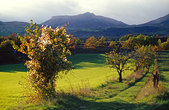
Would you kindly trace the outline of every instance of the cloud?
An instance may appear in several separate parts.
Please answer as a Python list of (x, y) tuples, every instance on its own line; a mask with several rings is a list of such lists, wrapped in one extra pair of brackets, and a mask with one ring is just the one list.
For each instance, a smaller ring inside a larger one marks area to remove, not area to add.
[(98, 2), (95, 2), (92, 0), (92, 2), (88, 2), (88, 0), (86, 0), (85, 3), (85, 5), (82, 5), (83, 9), (83, 10), (87, 10), (92, 11), (97, 14), (103, 15), (109, 17), (122, 21), (126, 23), (133, 24), (139, 24), (147, 22), (154, 19), (158, 18), (167, 14), (169, 14), (169, 0), (98, 0)]
[(74, 14), (81, 13), (77, 11), (79, 7), (78, 8), (78, 3), (74, 1), (64, 0), (57, 0), (57, 2), (54, 0), (20, 0), (16, 0), (15, 2), (11, 0), (6, 0), (9, 2), (4, 2), (1, 5), (2, 10), (0, 10), (0, 14), (3, 15), (8, 16), (7, 18), (14, 16), (20, 20), (21, 20), (25, 21), (23, 20), (30, 21), (28, 20), (33, 19), (37, 22), (41, 22), (45, 20), (50, 18), (51, 16), (60, 15), (65, 15), (70, 14), (68, 15)]
[(97, 15), (101, 15), (113, 18), (124, 22), (130, 24), (138, 24), (146, 22), (157, 18), (165, 15), (169, 13), (169, 0), (2, 0), (0, 6), (1, 7), (0, 14), (2, 16), (9, 16), (5, 18), (7, 19), (5, 20), (13, 20), (13, 19), (25, 21), (29, 22), (30, 18), (39, 23), (40, 23), (48, 19), (52, 16), (61, 15), (71, 15), (80, 14), (86, 12), (92, 12), (96, 14)]

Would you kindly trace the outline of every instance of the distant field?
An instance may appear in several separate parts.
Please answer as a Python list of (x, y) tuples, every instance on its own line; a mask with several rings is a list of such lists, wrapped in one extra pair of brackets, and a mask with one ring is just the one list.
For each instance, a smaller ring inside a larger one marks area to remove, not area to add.
[[(93, 88), (100, 85), (100, 84), (105, 82), (106, 80), (115, 79), (117, 78), (117, 74), (115, 70), (109, 68), (105, 63), (105, 55), (103, 54), (78, 54), (76, 55), (72, 55), (72, 56), (68, 58), (73, 62), (74, 68), (74, 69), (70, 71), (67, 75), (63, 75), (63, 78), (58, 80), (57, 83), (57, 90), (64, 90), (69, 91), (71, 86), (72, 87), (76, 90), (77, 89), (85, 86), (89, 87), (93, 87)], [(2, 109), (6, 109), (17, 105), (18, 101), (19, 103), (21, 99), (25, 100), (22, 96), (22, 90), (23, 92), (22, 86), (17, 83), (22, 82), (24, 82), (24, 78), (26, 75), (27, 68), (23, 65), (25, 64), (13, 64), (11, 65), (1, 65), (0, 68), (0, 108)], [(128, 71), (124, 75), (124, 77), (132, 73)]]

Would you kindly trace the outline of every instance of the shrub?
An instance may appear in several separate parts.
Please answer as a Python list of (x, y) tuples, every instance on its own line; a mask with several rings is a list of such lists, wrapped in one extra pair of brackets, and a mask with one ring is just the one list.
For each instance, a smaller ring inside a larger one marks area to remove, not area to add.
[(35, 24), (31, 21), (30, 28), (28, 27), (25, 29), (27, 33), (24, 37), (19, 36), (20, 42), (21, 40), (21, 45), (17, 46), (13, 41), (13, 47), (18, 50), (18, 51), (28, 55), (29, 60), (25, 63), (28, 69), (29, 69), (27, 75), (28, 76), (27, 80), (30, 87), (33, 92), (29, 95), (31, 96), (36, 100), (49, 100), (56, 96), (55, 86), (56, 87), (55, 81), (59, 76), (59, 72), (67, 73), (68, 72), (66, 71), (71, 69), (71, 62), (68, 61), (66, 57), (67, 54), (70, 54), (70, 52), (66, 47), (66, 46), (69, 41), (70, 40), (68, 35), (66, 35), (66, 31), (64, 26), (60, 28), (52, 29), (51, 27), (43, 26), (40, 28)]

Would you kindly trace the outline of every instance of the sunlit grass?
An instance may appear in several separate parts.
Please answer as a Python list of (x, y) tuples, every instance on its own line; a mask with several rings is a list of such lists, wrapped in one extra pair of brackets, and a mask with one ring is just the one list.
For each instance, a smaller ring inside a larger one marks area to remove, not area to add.
[[(10, 71), (12, 68), (9, 67), (11, 66), (16, 68), (14, 69), (18, 68), (23, 67), (23, 64), (18, 64), (20, 65), (9, 65), (1, 66), (0, 69), (1, 70), (0, 75), (0, 107), (1, 109), (5, 109), (9, 108), (13, 106), (15, 106), (21, 101), (23, 92), (23, 88), (20, 86), (19, 81), (23, 81), (24, 80), (23, 76), (24, 77), (26, 73), (21, 71), (22, 72), (16, 71)], [(3, 72), (2, 73), (2, 69), (6, 70), (8, 71)]]
[[(155, 99), (152, 106), (151, 98), (152, 99), (154, 95), (141, 99), (136, 99), (137, 94), (142, 88), (148, 79), (151, 74), (148, 74), (132, 85), (128, 85), (127, 81), (124, 80), (122, 84), (117, 81), (108, 81), (114, 79), (119, 79), (116, 70), (109, 68), (109, 66), (105, 64), (105, 54), (77, 54), (67, 58), (73, 62), (74, 69), (73, 69), (66, 75), (62, 75), (62, 78), (57, 80), (57, 90), (63, 90), (66, 92), (71, 92), (71, 89), (76, 90), (80, 88), (86, 87), (91, 88), (92, 94), (88, 97), (80, 97), (82, 96), (73, 97), (69, 96), (63, 97), (61, 104), (51, 105), (22, 105), (22, 100), (24, 100), (23, 93), (23, 87), (17, 83), (21, 82), (19, 81), (24, 82), (24, 78), (26, 75), (27, 68), (23, 64), (19, 64), (7, 65), (0, 66), (0, 109), (6, 109), (14, 107), (20, 109), (60, 109), (81, 109), (80, 107), (87, 109), (95, 109), (93, 110), (102, 109), (117, 109), (145, 110), (143, 109), (149, 110), (153, 110), (160, 107), (164, 108), (163, 104), (167, 105), (169, 103), (163, 100), (159, 103), (155, 103), (156, 101)], [(168, 62), (169, 56), (168, 51), (160, 53), (158, 57), (161, 77), (162, 82), (167, 91), (168, 91)], [(123, 78), (125, 78), (133, 72), (128, 70), (123, 74)]]
[[(78, 54), (70, 57), (68, 59), (72, 61), (74, 66), (74, 70), (73, 68), (67, 75), (62, 75), (62, 78), (58, 79), (57, 82), (57, 90), (63, 90), (67, 92), (73, 88), (74, 90), (78, 90), (78, 88), (82, 88), (87, 86), (89, 88), (93, 88), (98, 86), (108, 80), (113, 79), (117, 79), (118, 77), (117, 72), (113, 69), (109, 68), (105, 63), (105, 55), (103, 54)], [(15, 106), (23, 100), (24, 100), (23, 95), (23, 87), (18, 83), (20, 82), (24, 82), (24, 77), (26, 77), (26, 72), (27, 70), (24, 64), (13, 64), (11, 65), (1, 65), (0, 68), (0, 108), (2, 109), (6, 109)], [(124, 77), (130, 75), (131, 73), (130, 71), (126, 71), (128, 72), (124, 73)]]
[[(103, 54), (78, 54), (76, 55), (75, 55), (70, 58), (73, 62), (74, 66), (75, 69), (71, 70), (68, 75), (64, 75), (64, 78), (58, 80), (57, 87), (58, 85), (58, 89), (62, 89), (67, 90), (65, 89), (69, 90), (71, 86), (72, 87), (75, 89), (79, 89), (77, 88), (86, 86), (90, 88), (93, 88), (98, 86), (106, 81), (113, 79), (117, 79), (118, 77), (118, 75), (115, 69), (109, 68), (109, 66), (105, 64), (105, 55)], [(133, 72), (129, 71), (126, 71), (123, 75), (123, 77), (125, 77), (131, 74)]]

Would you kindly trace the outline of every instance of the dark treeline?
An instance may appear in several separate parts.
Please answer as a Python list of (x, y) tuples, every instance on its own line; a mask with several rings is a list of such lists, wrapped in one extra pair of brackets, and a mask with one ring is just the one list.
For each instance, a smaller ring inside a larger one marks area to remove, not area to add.
[[(147, 45), (155, 46), (153, 47), (157, 49), (155, 50), (169, 50), (169, 37), (162, 37), (157, 35), (155, 36), (150, 36), (139, 34), (140, 35), (135, 34), (137, 35), (128, 34), (130, 35), (126, 35), (119, 38), (121, 39), (112, 40), (103, 36), (102, 36), (98, 38), (94, 36), (84, 39), (77, 38), (73, 36), (70, 36), (70, 41), (67, 45), (67, 47), (71, 50), (72, 54), (81, 53), (103, 53), (108, 52), (114, 48), (118, 47), (119, 48), (121, 47), (125, 49), (132, 49), (132, 50), (140, 47), (144, 45), (145, 46), (149, 46)], [(1, 63), (0, 64), (11, 63), (23, 62), (26, 57), (22, 54), (14, 50), (11, 44), (12, 41), (15, 41), (18, 45), (20, 42), (17, 36), (14, 33), (8, 36), (1, 36), (0, 39), (0, 59)]]

